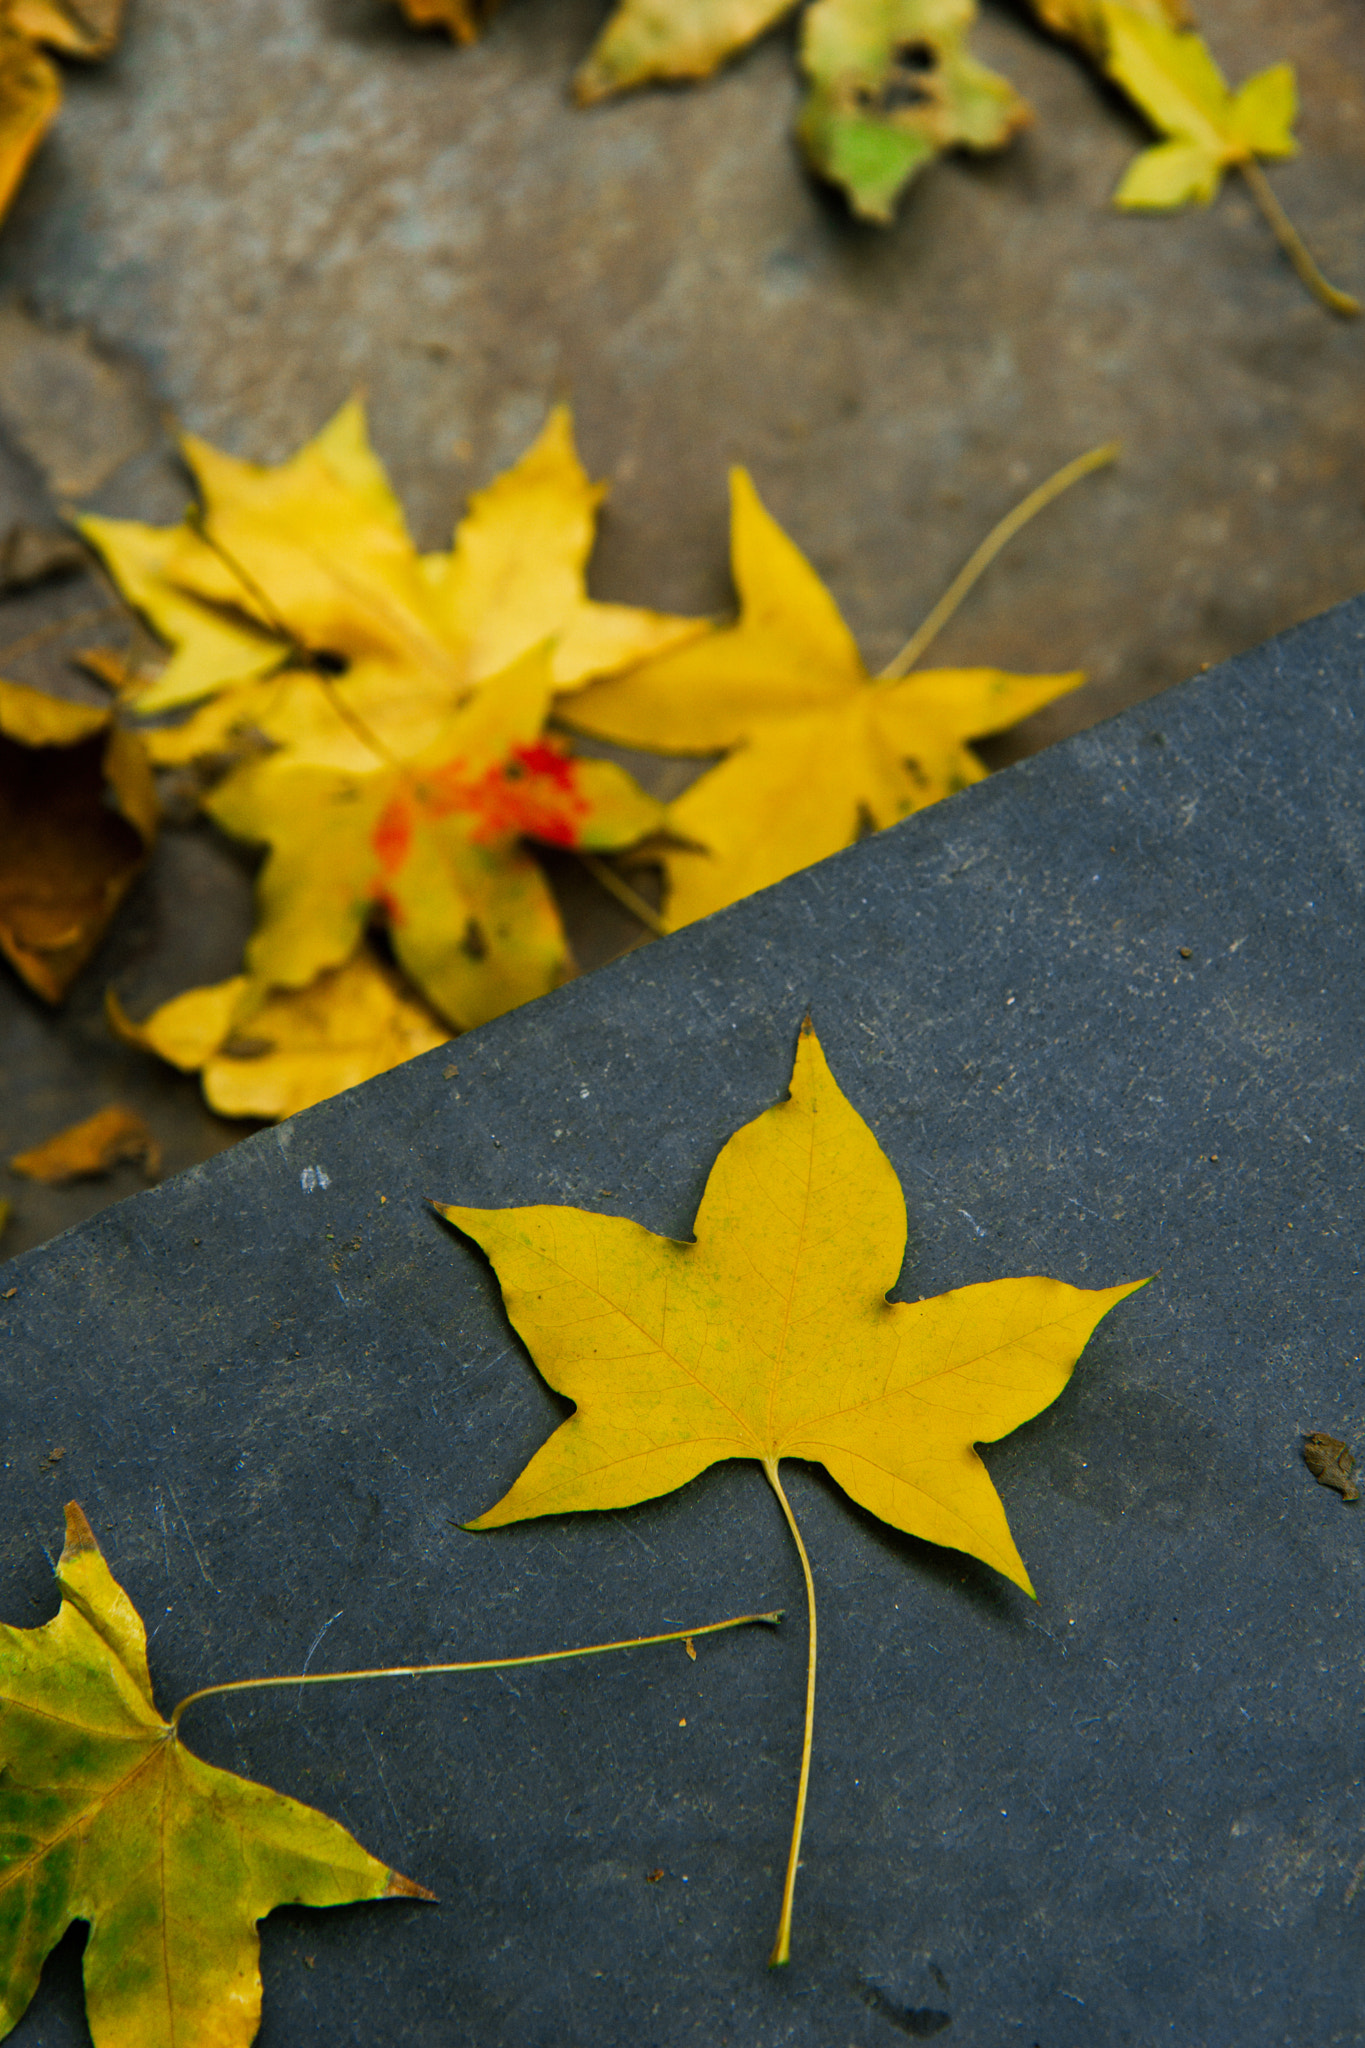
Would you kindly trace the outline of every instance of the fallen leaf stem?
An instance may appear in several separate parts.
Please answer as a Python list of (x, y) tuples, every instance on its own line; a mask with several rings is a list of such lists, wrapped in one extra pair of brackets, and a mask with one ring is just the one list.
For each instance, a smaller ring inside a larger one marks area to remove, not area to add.
[(800, 1558), (806, 1585), (808, 1616), (808, 1664), (803, 1744), (793, 1827), (776, 1938), (769, 1959), (770, 1968), (786, 1964), (789, 1959), (795, 1883), (799, 1866), (811, 1764), (817, 1665), (817, 1619), (815, 1589), (808, 1555), (797, 1523), (779, 1477), (777, 1462), (764, 1460), (764, 1470), (778, 1500)]
[(1256, 203), (1300, 280), (1315, 299), (1329, 310), (1344, 318), (1358, 317), (1362, 310), (1360, 300), (1332, 285), (1322, 273), (1307, 246), (1278, 199), (1259, 162), (1253, 157), (1246, 157), (1238, 165)]
[(668, 927), (659, 912), (600, 856), (589, 851), (578, 849), (580, 860), (595, 881), (656, 936), (661, 937), (668, 935)]
[(1032, 491), (999, 522), (974, 551), (932, 610), (878, 677), (879, 682), (899, 680), (910, 672), (1002, 549), (1036, 515), (1083, 477), (1115, 460), (1122, 446), (1115, 440), (1096, 447), (1069, 462)]
[(174, 1709), (168, 1725), (177, 1730), (182, 1715), (192, 1705), (210, 1696), (271, 1687), (336, 1684), (349, 1682), (500, 1669), (583, 1658), (628, 1649), (690, 1639), (751, 1624), (777, 1625), (782, 1618), (782, 1609), (770, 1612), (742, 1615), (711, 1624), (681, 1628), (664, 1633), (557, 1651), (493, 1659), (360, 1669), (331, 1673), (282, 1674), (232, 1681), (205, 1687), (188, 1695)]
[(126, 608), (121, 604), (86, 609), (35, 629), (0, 648), (0, 661), (5, 663), (68, 633), (83, 629), (91, 625), (104, 622), (116, 616), (127, 617)]

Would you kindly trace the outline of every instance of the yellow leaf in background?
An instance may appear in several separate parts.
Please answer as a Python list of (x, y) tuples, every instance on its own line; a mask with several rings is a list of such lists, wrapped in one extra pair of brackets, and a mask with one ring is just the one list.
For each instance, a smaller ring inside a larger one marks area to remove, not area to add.
[(6, 0), (5, 17), (20, 33), (65, 55), (89, 59), (104, 57), (115, 47), (122, 25), (125, 0)]
[(477, 40), (500, 4), (500, 0), (399, 0), (399, 4), (409, 22), (418, 27), (439, 27), (447, 29), (454, 41), (467, 44)]
[(956, 145), (982, 151), (1002, 148), (1033, 116), (1009, 82), (974, 59), (965, 43), (976, 16), (975, 0), (817, 0), (803, 18), (801, 62), (811, 87), (797, 129), (812, 168), (843, 189), (855, 214), (876, 222), (890, 222), (898, 196), (911, 178), (942, 152)]
[[(1075, 42), (1097, 61), (1104, 58), (1108, 45), (1108, 31), (1105, 18), (1107, 0), (1029, 0), (1032, 12), (1051, 32)], [(1130, 13), (1173, 30), (1193, 27), (1193, 18), (1185, 0), (1126, 0)]]
[(50, 1003), (59, 1003), (101, 939), (120, 901), (144, 864), (157, 832), (157, 806), (150, 766), (141, 739), (117, 726), (108, 710), (70, 702), (0, 680), (0, 949), (32, 989)]
[(75, 1920), (90, 1926), (81, 1965), (93, 2048), (249, 2048), (262, 2016), (258, 1922), (279, 1904), (325, 1906), (399, 1896), (432, 1896), (372, 1857), (338, 1823), (289, 1797), (200, 1761), (155, 1707), (142, 1618), (112, 1574), (78, 1505), (66, 1509), (66, 1543), (56, 1569), (61, 1605), (55, 1618), (39, 1628), (0, 1627), (0, 1704), (6, 1734), (0, 1788), (0, 2035), (17, 2025), (35, 1994), (45, 1958)]
[(798, 0), (620, 0), (575, 78), (575, 93), (582, 104), (649, 82), (709, 77), (725, 60), (750, 44), (794, 9)]
[[(891, 1303), (908, 1235), (905, 1204), (895, 1173), (873, 1134), (838, 1087), (808, 1021), (799, 1042), (789, 1097), (731, 1136), (712, 1167), (689, 1243), (664, 1239), (631, 1220), (558, 1205), (486, 1210), (439, 1204), (439, 1212), (483, 1249), (496, 1271), (509, 1317), (549, 1385), (576, 1405), (499, 1502), (468, 1526), (483, 1530), (542, 1515), (625, 1507), (675, 1490), (720, 1460), (753, 1459), (763, 1466), (801, 1552), (812, 1607), (806, 1760), (814, 1689), (814, 1590), (803, 1546), (778, 1473), (782, 1459), (821, 1463), (850, 1498), (895, 1528), (979, 1558), (1027, 1591), (1032, 1589), (989, 1474), (974, 1446), (1001, 1438), (1057, 1399), (1098, 1321), (1142, 1282), (1089, 1291), (1044, 1277), (998, 1279), (927, 1300)], [(806, 1779), (805, 1765), (775, 1962), (784, 1961)]]
[(690, 845), (664, 850), (667, 922), (674, 929), (851, 844), (867, 826), (882, 827), (983, 777), (985, 770), (966, 742), (1006, 728), (1084, 681), (1080, 673), (1023, 677), (988, 668), (928, 670), (890, 681), (871, 677), (831, 596), (805, 558), (763, 507), (746, 472), (732, 476), (732, 563), (741, 608), (738, 622), (668, 656), (559, 700), (558, 715), (574, 727), (623, 745), (679, 754), (728, 753), (669, 808), (669, 830)]
[(206, 1102), (221, 1116), (280, 1120), (447, 1042), (449, 1029), (364, 945), (345, 964), (298, 991), (266, 990), (244, 975), (186, 992), (162, 1005), (140, 1025), (130, 1020), (111, 991), (106, 1000), (110, 1026), (121, 1039), (186, 1071), (199, 1072)]
[[(366, 693), (365, 718), (375, 728), (386, 701), (400, 707), (405, 723), (443, 714), (468, 691), (550, 636), (556, 636), (555, 680), (562, 689), (696, 635), (706, 623), (591, 601), (585, 592), (599, 489), (590, 483), (576, 454), (568, 409), (555, 408), (538, 440), (514, 468), (477, 496), (449, 554), (419, 556), (368, 436), (362, 406), (352, 400), (289, 461), (270, 467), (241, 462), (189, 437), (183, 447), (203, 494), (203, 520), (166, 529), (92, 516), (81, 523), (125, 594), (174, 649), (169, 666), (131, 700), (145, 714), (170, 710), (290, 666), (275, 702), (302, 695), (318, 700), (317, 677)], [(261, 700), (259, 691), (240, 700), (240, 719), (252, 719)], [(414, 735), (407, 729), (394, 742), (410, 752)], [(209, 724), (218, 745), (224, 714)]]
[(521, 841), (606, 850), (634, 844), (663, 824), (663, 810), (612, 763), (572, 758), (540, 737), (552, 691), (549, 663), (542, 649), (523, 659), (449, 715), (439, 738), (423, 754), (391, 762), (372, 751), (364, 767), (321, 765), (283, 749), (237, 769), (205, 802), (211, 817), (235, 837), (271, 848), (258, 880), (258, 923), (245, 953), (248, 973), (264, 985), (300, 989), (351, 955), (372, 918), (384, 917), (398, 961), (430, 1002), (452, 1025), (465, 1030), (554, 987), (573, 971), (562, 924), (541, 870)]
[(62, 98), (60, 77), (52, 63), (4, 17), (0, 15), (0, 219), (7, 212), (30, 161), (59, 110)]
[(9, 1158), (9, 1170), (23, 1177), (54, 1186), (81, 1179), (102, 1177), (123, 1161), (139, 1163), (148, 1179), (156, 1179), (161, 1167), (161, 1149), (144, 1117), (122, 1105), (114, 1104), (61, 1131), (39, 1145)]
[(1292, 127), (1298, 109), (1294, 71), (1288, 64), (1275, 65), (1231, 92), (1201, 37), (1151, 22), (1116, 0), (1103, 0), (1108, 42), (1105, 69), (1170, 141), (1143, 152), (1129, 168), (1114, 198), (1123, 207), (1163, 209), (1192, 201), (1207, 202), (1215, 195), (1224, 169), (1257, 156), (1286, 157), (1296, 153)]

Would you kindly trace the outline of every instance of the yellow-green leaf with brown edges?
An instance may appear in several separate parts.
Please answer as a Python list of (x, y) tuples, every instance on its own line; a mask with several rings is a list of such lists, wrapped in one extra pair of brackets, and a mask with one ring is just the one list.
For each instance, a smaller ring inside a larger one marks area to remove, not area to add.
[(342, 1826), (300, 1802), (200, 1761), (155, 1707), (141, 1617), (111, 1574), (80, 1507), (71, 1503), (57, 1577), (62, 1603), (55, 1619), (35, 1629), (0, 1626), (0, 1705), (3, 1709), (4, 1767), (0, 1774), (0, 2037), (12, 2031), (33, 1998), (45, 1958), (75, 1919), (90, 1923), (83, 1961), (87, 2019), (96, 2048), (249, 2048), (261, 2019), (258, 1921), (280, 1904), (325, 1906), (397, 1896), (431, 1896), (368, 1854)]

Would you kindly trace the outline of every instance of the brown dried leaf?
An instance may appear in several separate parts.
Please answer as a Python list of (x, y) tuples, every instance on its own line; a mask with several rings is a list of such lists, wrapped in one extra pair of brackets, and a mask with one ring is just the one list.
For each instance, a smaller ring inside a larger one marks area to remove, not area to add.
[(142, 866), (155, 837), (157, 813), (152, 773), (142, 740), (114, 724), (111, 712), (59, 699), (0, 680), (0, 949), (33, 990), (50, 1003), (60, 1002), (97, 945), (123, 895)]
[(54, 1186), (80, 1179), (101, 1177), (123, 1160), (140, 1164), (147, 1179), (155, 1179), (161, 1168), (161, 1148), (142, 1116), (120, 1104), (112, 1104), (86, 1119), (55, 1134), (45, 1142), (9, 1159), (10, 1169), (23, 1177)]
[(1346, 1444), (1324, 1432), (1311, 1432), (1304, 1437), (1302, 1456), (1309, 1470), (1320, 1485), (1338, 1491), (1345, 1502), (1359, 1501), (1360, 1494), (1351, 1477), (1355, 1464), (1354, 1456)]

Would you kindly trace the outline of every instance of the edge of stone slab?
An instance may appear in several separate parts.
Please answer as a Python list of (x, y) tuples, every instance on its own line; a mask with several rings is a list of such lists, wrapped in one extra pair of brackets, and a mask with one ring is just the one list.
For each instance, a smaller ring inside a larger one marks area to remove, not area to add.
[[(1318, 681), (1339, 670), (1353, 652), (1358, 673), (1365, 678), (1365, 598), (1363, 594), (1304, 621), (1260, 644), (994, 774), (982, 782), (659, 941), (463, 1035), (461, 1048), (495, 1047), (510, 1035), (545, 1030), (564, 1006), (602, 1000), (619, 979), (658, 973), (659, 944), (670, 948), (675, 962), (706, 948), (709, 935), (728, 924), (770, 920), (776, 899), (805, 902), (825, 890), (817, 879), (893, 858), (934, 868), (946, 851), (945, 834), (972, 809), (977, 830), (1011, 809), (1026, 790), (1033, 799), (1051, 783), (1092, 775), (1105, 760), (1119, 768), (1131, 741), (1151, 725), (1157, 705), (1166, 724), (1237, 680), (1263, 690), (1272, 687), (1287, 669), (1316, 668)], [(450, 1058), (449, 1044), (332, 1097), (145, 1190), (134, 1192), (41, 1244), (0, 1263), (0, 1272), (12, 1285), (75, 1238), (108, 1228), (125, 1229), (134, 1207), (184, 1201), (210, 1178), (228, 1182), (249, 1171), (261, 1148), (292, 1143), (294, 1132), (321, 1130), (361, 1091), (398, 1087), (415, 1066)]]

